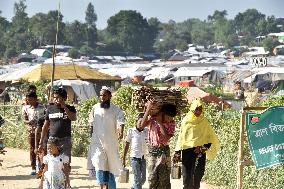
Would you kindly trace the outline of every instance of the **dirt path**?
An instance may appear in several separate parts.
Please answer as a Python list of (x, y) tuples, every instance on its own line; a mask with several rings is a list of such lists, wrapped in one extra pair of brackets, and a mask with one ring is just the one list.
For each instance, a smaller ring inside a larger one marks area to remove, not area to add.
[[(0, 155), (0, 159), (3, 159), (3, 165), (0, 169), (0, 189), (36, 189), (38, 185), (39, 180), (34, 177), (36, 176), (30, 176), (29, 174), (31, 170), (29, 163), (29, 156), (28, 152), (23, 150), (6, 148), (7, 152), (5, 156)], [(89, 189), (98, 188), (96, 181), (88, 177), (88, 173), (86, 169), (86, 158), (76, 157), (72, 158), (72, 162), (71, 183), (72, 189)], [(133, 180), (133, 176), (131, 173), (130, 178), (130, 183), (123, 184), (117, 182), (117, 189), (129, 189)], [(173, 189), (182, 189), (182, 180), (181, 179), (177, 180), (172, 180), (171, 183)], [(215, 187), (202, 183), (201, 189), (219, 189), (219, 187)], [(148, 185), (149, 184), (145, 183), (143, 189), (147, 189)]]

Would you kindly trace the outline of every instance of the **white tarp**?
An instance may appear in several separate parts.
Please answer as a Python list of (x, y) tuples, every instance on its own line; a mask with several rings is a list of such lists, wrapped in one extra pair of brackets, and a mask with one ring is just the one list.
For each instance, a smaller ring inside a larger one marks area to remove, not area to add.
[(80, 101), (83, 101), (93, 97), (97, 95), (94, 88), (93, 84), (89, 82), (80, 80), (57, 80), (53, 82), (54, 86), (71, 86), (74, 91), (74, 92), (78, 97)]
[(0, 75), (13, 72), (17, 70), (18, 70), (30, 67), (36, 64), (28, 62), (22, 62), (20, 63), (15, 64), (11, 64), (5, 65), (0, 67)]
[(45, 51), (48, 51), (45, 49), (34, 49), (29, 53), (39, 56), (43, 57), (41, 56), (43, 56)]
[(267, 74), (268, 73), (279, 74), (283, 74), (284, 72), (284, 68), (282, 67), (265, 67), (261, 68), (255, 68), (250, 71), (255, 72), (256, 72), (256, 73), (248, 77), (243, 80), (244, 83), (250, 83), (254, 81), (256, 76), (259, 75)]
[(145, 81), (159, 79), (163, 79), (170, 75), (173, 72), (169, 71), (171, 70), (171, 68), (159, 67), (153, 67), (152, 69), (148, 71), (144, 74), (145, 78), (144, 79)]
[[(69, 57), (61, 56), (56, 56), (54, 62), (55, 60), (56, 65), (57, 64), (72, 63), (73, 61), (73, 59)], [(50, 59), (47, 59), (43, 62), (46, 63), (53, 63), (53, 58), (48, 58)]]
[(19, 80), (22, 76), (34, 69), (34, 68), (38, 66), (39, 65), (33, 65), (35, 66), (25, 67), (20, 67), (15, 70), (17, 71), (9, 72), (5, 74), (0, 75), (0, 81), (15, 81)]
[(207, 73), (208, 73), (212, 71), (212, 69), (197, 69), (193, 67), (182, 67), (178, 69), (174, 74), (175, 77), (184, 77), (182, 76), (189, 77), (200, 77)]
[(135, 72), (137, 69), (137, 67), (127, 67), (123, 68), (112, 68), (100, 69), (98, 70), (99, 72), (107, 74), (113, 76), (118, 76), (123, 79), (129, 77), (133, 77)]

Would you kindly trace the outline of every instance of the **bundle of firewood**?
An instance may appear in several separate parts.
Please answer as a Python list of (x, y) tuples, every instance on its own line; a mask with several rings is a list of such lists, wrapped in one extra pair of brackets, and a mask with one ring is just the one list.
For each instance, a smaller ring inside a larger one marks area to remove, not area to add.
[(139, 89), (134, 90), (133, 94), (132, 95), (132, 102), (137, 109), (138, 111), (143, 112), (145, 108), (145, 106), (148, 100), (152, 100), (154, 102), (155, 106), (152, 108), (151, 113), (152, 115), (158, 113), (160, 109), (163, 104), (171, 104), (176, 105), (177, 109), (177, 113), (179, 114), (187, 104), (187, 102), (186, 98), (182, 95), (181, 91), (173, 89), (161, 90), (151, 87), (146, 87), (144, 86)]

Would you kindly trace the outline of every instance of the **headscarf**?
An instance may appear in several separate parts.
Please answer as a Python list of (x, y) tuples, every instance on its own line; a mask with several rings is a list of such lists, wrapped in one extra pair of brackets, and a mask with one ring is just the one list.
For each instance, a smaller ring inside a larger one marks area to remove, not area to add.
[[(215, 132), (211, 126), (210, 125), (208, 121), (204, 116), (204, 106), (201, 100), (197, 99), (193, 101), (191, 105), (190, 110), (183, 119), (181, 123), (181, 127), (176, 146), (176, 151), (183, 150), (190, 148), (193, 148), (198, 146), (202, 146), (205, 144), (211, 143), (211, 144), (210, 148), (206, 151), (206, 155), (207, 159), (213, 159), (216, 155), (220, 147), (219, 141)], [(200, 116), (195, 116), (193, 112), (194, 112), (196, 108), (202, 106), (202, 112)]]
[(109, 91), (111, 94), (112, 92), (111, 88), (106, 86), (102, 86), (101, 91), (104, 90)]

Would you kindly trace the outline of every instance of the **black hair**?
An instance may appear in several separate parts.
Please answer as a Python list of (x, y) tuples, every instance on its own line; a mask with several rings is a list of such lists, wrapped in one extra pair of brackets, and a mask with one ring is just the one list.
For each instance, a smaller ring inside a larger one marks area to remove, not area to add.
[(47, 144), (54, 144), (55, 146), (59, 147), (59, 142), (58, 138), (49, 138), (47, 142)]
[(161, 107), (160, 112), (165, 114), (166, 115), (170, 116), (171, 117), (175, 117), (177, 114), (177, 110), (176, 105), (172, 104), (163, 104)]
[(28, 91), (33, 90), (31, 89), (37, 90), (37, 87), (34, 85), (29, 85), (28, 90)]
[(63, 88), (57, 88), (59, 89), (54, 89), (53, 94), (57, 94), (63, 98), (65, 98), (66, 100), (67, 96), (67, 93), (65, 89)]
[(241, 84), (241, 81), (236, 81), (235, 84)]
[(143, 118), (144, 117), (144, 113), (139, 113), (138, 115), (138, 119)]
[(106, 89), (102, 89), (101, 91), (106, 91), (106, 92), (109, 96), (113, 96), (112, 95), (111, 91), (110, 91)]
[(37, 98), (37, 96), (36, 92), (28, 92), (26, 95), (26, 97)]

